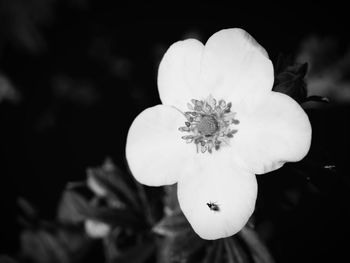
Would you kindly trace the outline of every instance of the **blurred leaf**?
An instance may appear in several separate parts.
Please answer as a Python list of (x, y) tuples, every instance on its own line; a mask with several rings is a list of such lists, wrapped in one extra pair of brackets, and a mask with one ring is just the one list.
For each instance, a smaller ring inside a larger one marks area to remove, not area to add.
[(13, 103), (17, 103), (20, 101), (21, 97), (21, 96), (20, 92), (16, 89), (12, 82), (8, 79), (8, 77), (0, 73), (0, 103), (6, 100), (11, 102)]
[(145, 188), (145, 186), (135, 181), (138, 195), (140, 199), (142, 206), (143, 215), (147, 224), (151, 226), (155, 224), (156, 222), (156, 220), (153, 213), (155, 208), (147, 195)]
[(110, 159), (107, 159), (101, 167), (97, 168), (89, 168), (87, 171), (88, 177), (92, 177), (101, 187), (105, 188), (110, 197), (119, 200), (121, 199), (127, 203), (131, 204), (135, 208), (141, 208), (134, 192), (126, 183), (123, 178), (123, 172), (116, 166), (113, 163)]
[(159, 251), (158, 258), (158, 262), (170, 263), (175, 262), (183, 262), (188, 259), (199, 251), (204, 247), (207, 242), (196, 235), (192, 229), (188, 229), (187, 231), (183, 231), (174, 236), (166, 236), (160, 239), (158, 253)]
[(243, 241), (244, 241), (248, 248), (255, 263), (273, 263), (274, 261), (267, 248), (260, 239), (257, 233), (251, 228), (246, 226), (238, 233), (239, 237), (241, 237)]
[(172, 185), (166, 186), (164, 188), (165, 194), (163, 199), (164, 205), (164, 211), (166, 215), (170, 215), (173, 213), (177, 213), (182, 210), (180, 209), (178, 200), (177, 195), (177, 184)]
[(30, 228), (39, 224), (40, 220), (38, 216), (38, 212), (36, 210), (28, 201), (21, 197), (20, 196), (17, 200), (17, 204), (20, 210), (20, 212), (17, 217), (17, 220), (20, 225), (25, 228)]
[(91, 106), (99, 100), (100, 95), (94, 85), (92, 80), (88, 78), (80, 78), (74, 77), (64, 74), (57, 74), (52, 77), (52, 85), (51, 85), (53, 93), (56, 99), (68, 102), (79, 105), (86, 106), (86, 107)]
[(21, 238), (21, 253), (23, 258), (34, 262), (45, 263), (49, 262), (56, 263), (66, 263), (75, 262), (80, 259), (87, 253), (90, 244), (83, 231), (75, 228), (64, 228), (56, 227), (49, 231), (44, 229), (34, 230), (27, 230), (22, 233)]
[(0, 263), (17, 263), (17, 261), (10, 257), (6, 255), (0, 255)]
[(122, 226), (138, 226), (142, 221), (135, 215), (128, 210), (105, 207), (97, 207), (92, 205), (79, 194), (71, 190), (67, 190), (63, 195), (63, 200), (60, 205), (58, 215), (59, 220), (63, 222), (72, 223), (77, 223), (82, 221), (86, 219), (91, 219), (109, 224), (113, 226), (119, 225)]
[(249, 262), (249, 258), (246, 254), (241, 245), (234, 239), (236, 238), (234, 235), (233, 237), (225, 238), (224, 241), (225, 248), (228, 256), (228, 262), (242, 263)]
[(293, 58), (289, 55), (287, 55), (280, 53), (277, 58), (277, 60), (274, 67), (275, 72), (275, 76), (279, 74), (285, 70), (289, 65), (293, 64)]
[[(223, 240), (226, 252), (227, 258), (227, 262), (230, 263), (235, 263), (236, 261), (235, 253), (234, 253), (233, 249), (234, 249), (232, 244), (228, 241), (231, 239), (228, 238), (226, 238)], [(242, 263), (242, 261), (238, 260), (237, 261), (238, 263)]]
[(288, 95), (300, 103), (306, 99), (307, 95), (306, 83), (304, 79), (308, 69), (308, 63), (304, 63), (302, 64), (296, 64), (287, 66), (275, 74), (275, 80), (273, 88), (273, 91), (280, 92)]
[(42, 31), (42, 25), (48, 26), (54, 17), (55, 12), (53, 10), (56, 0), (35, 0), (29, 1), (14, 0), (10, 1), (0, 1), (0, 18), (2, 19), (1, 24), (5, 24), (5, 26), (10, 43), (25, 49), (30, 52), (34, 53), (40, 53), (44, 51), (46, 47), (46, 43)]
[(68, 253), (64, 249), (57, 239), (49, 233), (41, 230), (35, 232), (29, 230), (22, 233), (21, 238), (22, 256), (26, 259), (28, 259), (34, 262), (43, 263), (48, 263), (46, 262), (55, 263), (69, 263), (69, 258)]
[(110, 234), (111, 232), (111, 227), (110, 225), (103, 222), (90, 219), (86, 219), (85, 222), (84, 227), (85, 225), (85, 231), (88, 236), (95, 239), (104, 238)]
[[(207, 241), (202, 239), (194, 232), (179, 206), (177, 198), (177, 189), (175, 185), (165, 187), (164, 206), (166, 208), (165, 215), (162, 220), (157, 223), (153, 228), (153, 232), (163, 236), (160, 242), (161, 242), (158, 256), (159, 262), (191, 262), (191, 258), (199, 254), (203, 257), (202, 249), (205, 249), (205, 245), (210, 243)], [(210, 253), (211, 258), (215, 258), (215, 250)]]
[(67, 190), (63, 193), (62, 197), (58, 210), (58, 219), (60, 222), (67, 223), (78, 223), (84, 221), (85, 217), (84, 213), (82, 214), (81, 210), (85, 211), (88, 210), (88, 206), (89, 206), (86, 200), (85, 200), (78, 194), (72, 190)]
[(95, 220), (104, 222), (113, 226), (140, 226), (141, 223), (142, 225), (142, 220), (127, 210), (116, 209), (106, 208), (88, 208), (90, 209), (86, 211), (86, 217), (89, 218), (95, 219)]
[(57, 231), (56, 236), (57, 238), (65, 249), (70, 253), (72, 259), (78, 258), (82, 254), (84, 254), (84, 251), (88, 250), (90, 246), (91, 242), (86, 236), (84, 231), (80, 228), (68, 227), (63, 228), (63, 227)]
[(215, 252), (216, 252), (214, 261), (212, 262), (217, 263), (221, 263), (222, 261), (223, 256), (224, 252), (223, 241), (221, 240), (215, 241), (216, 243), (216, 247)]
[(203, 263), (213, 263), (217, 262), (215, 260), (216, 254), (218, 243), (217, 241), (213, 241), (211, 245), (207, 247), (206, 253), (204, 258)]
[(17, 200), (17, 203), (20, 209), (22, 210), (26, 217), (30, 218), (31, 219), (36, 219), (37, 217), (37, 212), (35, 208), (25, 199), (21, 197), (20, 196)]
[(176, 236), (182, 232), (191, 230), (191, 228), (187, 220), (181, 211), (178, 211), (177, 213), (167, 216), (166, 216), (159, 222), (153, 227), (153, 231), (158, 234), (167, 236), (172, 237)]
[(108, 236), (107, 236), (103, 239), (104, 249), (104, 254), (107, 260), (107, 262), (109, 262), (113, 259), (121, 255), (122, 252), (118, 246), (117, 241), (121, 241), (120, 235), (122, 231), (123, 230), (119, 227), (115, 227), (117, 228), (112, 229)]
[(144, 262), (149, 259), (152, 254), (155, 250), (155, 244), (151, 241), (147, 242), (143, 242), (125, 251), (119, 256), (115, 258), (108, 261), (106, 262), (117, 263), (130, 263), (128, 262), (136, 263), (140, 263)]

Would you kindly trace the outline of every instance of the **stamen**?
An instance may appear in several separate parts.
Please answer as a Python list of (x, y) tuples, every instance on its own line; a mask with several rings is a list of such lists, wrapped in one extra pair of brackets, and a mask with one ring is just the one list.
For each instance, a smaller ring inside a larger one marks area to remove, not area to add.
[(200, 133), (205, 136), (210, 136), (214, 134), (218, 129), (218, 124), (214, 116), (206, 115), (204, 115), (201, 119), (197, 126), (199, 133)]
[(231, 111), (232, 106), (231, 102), (226, 103), (224, 99), (217, 102), (211, 95), (205, 100), (199, 100), (193, 99), (191, 100), (192, 104), (188, 103), (187, 106), (190, 111), (184, 113), (187, 120), (184, 127), (178, 128), (182, 132), (191, 132), (193, 135), (183, 136), (181, 137), (188, 143), (193, 142), (196, 146), (197, 152), (205, 153), (206, 151), (212, 153), (213, 149), (219, 150), (222, 145), (229, 145), (229, 139), (233, 138), (238, 131), (238, 129), (231, 128), (231, 125), (237, 125), (241, 122), (236, 118), (236, 113)]

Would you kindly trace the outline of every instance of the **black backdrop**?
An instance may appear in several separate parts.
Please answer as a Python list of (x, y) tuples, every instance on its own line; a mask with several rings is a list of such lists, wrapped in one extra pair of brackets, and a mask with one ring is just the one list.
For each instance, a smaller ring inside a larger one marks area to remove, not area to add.
[[(349, 45), (347, 15), (342, 7), (331, 3), (324, 5), (318, 3), (300, 4), (291, 2), (276, 5), (239, 7), (235, 2), (184, 4), (170, 2), (159, 5), (134, 2), (119, 4), (108, 1), (45, 1), (35, 0), (24, 3), (20, 1), (2, 0), (0, 4), (0, 73), (8, 78), (20, 93), (18, 102), (4, 101), (0, 103), (0, 196), (1, 203), (0, 252), (15, 253), (18, 248), (19, 225), (16, 221), (18, 211), (16, 203), (19, 196), (24, 197), (36, 207), (44, 218), (54, 218), (61, 191), (67, 182), (84, 179), (86, 167), (99, 165), (106, 156), (111, 156), (118, 165), (125, 168), (124, 148), (128, 128), (135, 116), (145, 108), (160, 103), (157, 92), (156, 77), (158, 63), (167, 47), (175, 41), (189, 37), (196, 37), (204, 41), (213, 33), (223, 28), (242, 27), (255, 37), (269, 53), (274, 62), (279, 53), (294, 56), (299, 49), (301, 41), (309, 35), (330, 36), (339, 40), (342, 49)], [(313, 145), (309, 155), (322, 161), (326, 159), (337, 165), (337, 174), (331, 179), (318, 176), (318, 169), (311, 170), (311, 179), (315, 181), (319, 195), (306, 197), (299, 209), (281, 216), (274, 214), (273, 205), (268, 205), (268, 201), (275, 202), (277, 187), (291, 181), (301, 189), (307, 182), (291, 180), (293, 174), (285, 178), (259, 177), (260, 208), (257, 212), (260, 217), (271, 217), (279, 232), (275, 232), (266, 238), (273, 254), (279, 262), (316, 262), (322, 259), (337, 260), (346, 254), (349, 233), (348, 164), (349, 129), (347, 125), (350, 108), (345, 104), (309, 111), (314, 131)]]

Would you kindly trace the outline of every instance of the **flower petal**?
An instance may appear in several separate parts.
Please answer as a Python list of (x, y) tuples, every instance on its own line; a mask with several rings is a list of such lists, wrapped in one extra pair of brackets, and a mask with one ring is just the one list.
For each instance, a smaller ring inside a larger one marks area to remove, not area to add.
[(163, 104), (175, 106), (183, 110), (187, 102), (196, 97), (194, 96), (192, 91), (198, 86), (198, 79), (200, 67), (201, 56), (203, 49), (203, 45), (200, 41), (193, 39), (188, 39), (183, 41), (179, 41), (173, 44), (166, 52), (159, 66), (158, 75), (158, 87), (160, 98)]
[(162, 105), (158, 105), (145, 110), (137, 116), (129, 129), (126, 146), (126, 156), (131, 172), (138, 181), (143, 184), (153, 186), (157, 186), (171, 184), (177, 182), (178, 174), (179, 176), (189, 160), (196, 152), (193, 144), (188, 144), (181, 138), (184, 134), (177, 129), (181, 126), (184, 126), (185, 118), (182, 113), (173, 107)]
[(254, 99), (262, 94), (271, 90), (273, 85), (274, 77), (273, 65), (269, 59), (267, 53), (264, 48), (257, 43), (254, 38), (245, 31), (238, 28), (220, 30), (210, 37), (206, 44), (204, 49), (201, 67), (201, 75), (203, 84), (199, 87), (198, 91), (201, 97), (205, 97), (212, 93), (215, 98), (229, 100), (234, 104), (238, 101), (250, 99)]
[[(203, 239), (216, 239), (230, 236), (241, 230), (247, 222), (254, 210), (257, 193), (257, 185), (255, 175), (239, 168), (230, 160), (227, 153), (216, 152), (211, 155), (206, 155), (206, 158), (200, 158), (193, 163), (190, 171), (178, 181), (178, 197), (181, 209), (196, 233)], [(219, 211), (214, 211), (210, 209), (207, 203), (213, 203), (219, 206)]]
[(240, 121), (237, 132), (232, 140), (231, 147), (232, 154), (236, 154), (242, 161), (244, 165), (254, 173), (261, 174), (269, 172), (278, 169), (286, 162), (295, 162), (301, 160), (307, 153), (310, 147), (311, 141), (311, 126), (308, 118), (306, 114), (299, 104), (288, 96), (277, 92), (270, 92), (263, 100), (248, 112), (238, 112), (237, 117)]

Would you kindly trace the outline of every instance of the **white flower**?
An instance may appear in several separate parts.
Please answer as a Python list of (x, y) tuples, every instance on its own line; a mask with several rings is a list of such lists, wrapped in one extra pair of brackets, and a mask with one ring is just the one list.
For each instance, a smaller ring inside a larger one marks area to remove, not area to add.
[(138, 181), (149, 186), (157, 186), (178, 183), (178, 197), (181, 209), (196, 233), (204, 239), (214, 239), (226, 237), (234, 234), (242, 229), (254, 211), (257, 192), (256, 174), (263, 174), (279, 168), (286, 162), (295, 162), (301, 160), (308, 152), (311, 140), (311, 127), (307, 115), (295, 101), (286, 95), (271, 91), (274, 79), (273, 66), (265, 50), (244, 30), (235, 28), (222, 30), (212, 35), (205, 45), (193, 38), (174, 43), (165, 54), (160, 64), (158, 74), (158, 86), (160, 98), (163, 104), (148, 108), (138, 115), (131, 126), (127, 137), (126, 156), (131, 172)]

